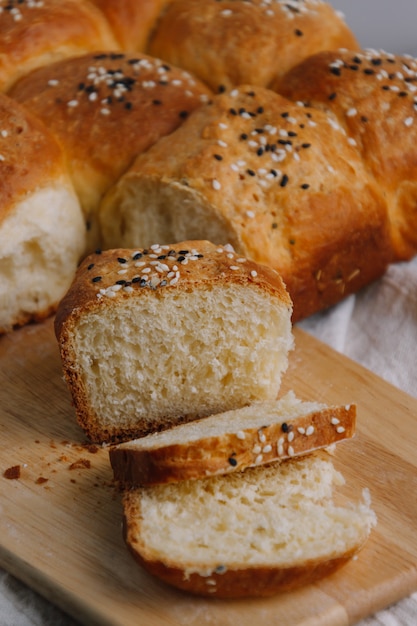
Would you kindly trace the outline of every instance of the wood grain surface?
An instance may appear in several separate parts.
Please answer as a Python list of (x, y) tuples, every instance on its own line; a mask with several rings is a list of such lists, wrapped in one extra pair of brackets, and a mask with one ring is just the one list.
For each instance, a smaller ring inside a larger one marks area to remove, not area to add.
[(368, 486), (379, 523), (359, 556), (337, 573), (315, 585), (264, 600), (220, 601), (195, 598), (169, 588), (151, 578), (136, 565), (123, 543), (121, 531), (121, 503), (113, 485), (107, 447), (90, 446), (76, 423), (69, 395), (63, 381), (57, 345), (53, 334), (52, 319), (42, 324), (30, 326), (0, 338), (0, 564), (83, 623), (104, 626), (125, 626), (140, 624), (148, 626), (250, 626), (260, 623), (288, 626), (347, 626), (417, 589), (417, 401), (295, 328), (296, 346), (282, 386), (282, 393), (292, 388), (300, 398), (334, 404), (355, 402), (358, 406), (358, 434), (353, 440), (339, 445), (334, 461), (347, 480), (347, 493), (352, 497)]

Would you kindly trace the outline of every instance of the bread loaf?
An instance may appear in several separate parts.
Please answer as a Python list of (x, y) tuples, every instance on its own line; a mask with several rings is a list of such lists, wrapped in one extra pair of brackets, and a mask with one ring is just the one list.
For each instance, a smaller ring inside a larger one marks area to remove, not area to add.
[(206, 87), (187, 73), (145, 55), (104, 52), (94, 52), (48, 65), (31, 73), (19, 82), (9, 94), (23, 104), (45, 122), (63, 147), (74, 184), (82, 205), (88, 229), (88, 252), (100, 245), (100, 237), (96, 220), (97, 207), (103, 194), (129, 166), (136, 155), (147, 150), (159, 138), (170, 133), (182, 123), (189, 113), (207, 99), (210, 93)]
[(207, 83), (214, 91), (244, 84), (267, 86), (275, 77), (315, 52), (345, 47), (354, 49), (359, 48), (355, 37), (339, 13), (334, 10), (330, 4), (319, 0), (253, 0), (249, 2), (242, 0), (230, 0), (219, 2), (215, 0), (176, 0), (167, 4), (151, 34), (148, 51), (151, 55), (159, 57), (188, 70)]
[(239, 253), (274, 268), (281, 274), (293, 301), (295, 321), (333, 304), (377, 278), (385, 271), (390, 252), (386, 201), (372, 175), (367, 171), (355, 146), (351, 144), (344, 128), (332, 114), (298, 105), (267, 89), (244, 86), (213, 97), (212, 101), (196, 110), (178, 130), (159, 141), (135, 162), (106, 195), (100, 208), (100, 217), (104, 246), (146, 246), (153, 241), (164, 243), (186, 239), (206, 239), (223, 244), (230, 242)]
[(69, 287), (85, 244), (85, 227), (80, 207), (66, 169), (63, 155), (56, 141), (43, 124), (22, 107), (5, 95), (0, 93), (0, 333), (6, 332), (29, 321), (42, 319), (53, 312)]
[(302, 402), (291, 392), (279, 400), (261, 402), (178, 426), (159, 433), (150, 434), (146, 437), (113, 446), (109, 453), (115, 479), (121, 484), (139, 486), (202, 478), (213, 475), (224, 474), (275, 461), (281, 461), (332, 445), (342, 440), (354, 436), (356, 421), (356, 409), (354, 405), (331, 407), (315, 402)]
[(152, 574), (172, 585), (196, 594), (230, 598), (270, 595), (314, 582), (343, 565), (363, 546), (377, 519), (370, 507), (369, 493), (364, 492), (362, 501), (335, 504), (336, 494), (344, 479), (329, 460), (313, 454), (278, 464), (265, 465), (239, 472), (202, 479), (125, 490), (123, 494), (124, 530), (127, 545), (138, 562)]
[(7, 92), (18, 79), (34, 69), (56, 61), (90, 51), (104, 49), (114, 50), (118, 48), (117, 42), (107, 21), (102, 13), (87, 0), (24, 0), (23, 1), (2, 3), (0, 9), (0, 91)]
[(323, 52), (307, 59), (274, 84), (275, 89), (291, 99), (304, 102), (308, 105), (334, 114), (360, 155), (364, 165), (373, 176), (387, 201), (392, 247), (392, 261), (408, 260), (417, 253), (417, 82), (417, 60), (407, 56), (395, 55), (380, 51), (368, 50), (361, 52), (343, 50), (334, 52)]
[(148, 249), (117, 249), (91, 255), (84, 260), (68, 293), (61, 303), (54, 323), (61, 352), (64, 373), (73, 397), (79, 423), (91, 439), (98, 442), (131, 439), (187, 421), (242, 406), (251, 402), (276, 398), (293, 340), (291, 328), (291, 302), (280, 277), (272, 270), (247, 260), (227, 247), (218, 247), (208, 242), (188, 241), (173, 245), (153, 245)]

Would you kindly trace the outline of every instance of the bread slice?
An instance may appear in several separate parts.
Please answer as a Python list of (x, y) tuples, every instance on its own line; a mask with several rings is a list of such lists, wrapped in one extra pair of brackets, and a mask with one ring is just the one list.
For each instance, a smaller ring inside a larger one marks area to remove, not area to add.
[(169, 584), (195, 594), (229, 597), (266, 596), (310, 583), (334, 571), (348, 561), (363, 545), (377, 520), (371, 508), (369, 494), (365, 491), (360, 502), (340, 505), (333, 502), (333, 490), (344, 482), (342, 475), (335, 469), (329, 457), (315, 453), (279, 464), (264, 465), (239, 472), (196, 480), (125, 490), (123, 496), (125, 541), (132, 554), (146, 570)]
[(298, 400), (290, 391), (282, 400), (255, 403), (248, 406), (178, 426), (160, 433), (151, 434), (146, 437), (123, 443), (110, 449), (109, 455), (115, 479), (123, 484), (144, 485), (173, 482), (233, 472), (244, 468), (286, 459), (329, 446), (354, 435), (356, 419), (356, 405), (328, 407), (323, 404)]
[(72, 395), (79, 422), (91, 440), (99, 442), (114, 442), (141, 436), (184, 422), (241, 407), (254, 401), (273, 400), (278, 396), (282, 375), (288, 364), (288, 354), (293, 345), (291, 322), (291, 301), (280, 276), (274, 271), (237, 254), (228, 246), (217, 246), (207, 241), (186, 241), (178, 244), (162, 246), (155, 244), (146, 249), (117, 249), (91, 255), (80, 266), (71, 288), (61, 303), (54, 323), (61, 353), (64, 373)]

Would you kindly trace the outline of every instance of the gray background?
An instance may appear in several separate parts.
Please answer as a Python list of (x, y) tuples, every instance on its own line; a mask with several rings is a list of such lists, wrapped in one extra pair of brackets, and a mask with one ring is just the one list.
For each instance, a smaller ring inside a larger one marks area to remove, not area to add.
[(362, 47), (375, 48), (398, 54), (410, 54), (417, 57), (417, 0), (330, 0), (330, 4), (344, 13), (346, 21), (353, 31)]

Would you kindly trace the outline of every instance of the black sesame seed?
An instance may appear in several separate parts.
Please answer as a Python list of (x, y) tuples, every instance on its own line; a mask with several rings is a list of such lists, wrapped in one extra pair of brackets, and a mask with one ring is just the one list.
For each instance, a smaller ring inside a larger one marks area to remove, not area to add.
[(294, 131), (288, 131), (288, 136), (293, 137), (297, 136), (297, 133)]
[(341, 76), (341, 72), (340, 68), (336, 67), (331, 67), (330, 70), (330, 72), (336, 76)]
[(398, 96), (401, 97), (406, 97), (408, 96), (408, 92), (404, 91), (400, 91), (399, 93), (398, 91)]
[(373, 65), (377, 66), (382, 64), (382, 59), (380, 58), (374, 58), (376, 59), (372, 59), (371, 62)]
[(151, 102), (155, 105), (162, 105), (162, 101), (157, 99), (155, 99)]
[(143, 287), (147, 285), (147, 281), (146, 278), (141, 278), (140, 281), (140, 286)]
[(223, 160), (223, 157), (222, 156), (218, 154), (215, 154), (213, 155), (215, 159), (219, 161)]
[(124, 104), (124, 108), (128, 110), (131, 110), (133, 106), (131, 102), (127, 102)]
[(290, 239), (289, 241), (290, 245), (294, 245), (295, 244), (295, 240), (294, 239)]
[(117, 261), (122, 264), (123, 264), (127, 262), (127, 260), (125, 258), (119, 257), (118, 256)]
[(218, 93), (220, 93), (220, 94), (225, 92), (226, 91), (226, 87), (223, 85), (219, 85), (218, 88)]
[(366, 68), (362, 71), (364, 71), (364, 74), (371, 75), (375, 74), (375, 71), (371, 68)]
[(92, 282), (94, 283), (99, 282), (102, 280), (102, 276), (96, 276), (92, 278)]
[(330, 100), (334, 100), (337, 96), (336, 92), (332, 92), (334, 93), (329, 94), (328, 99)]
[(301, 188), (306, 190), (307, 189), (311, 186), (310, 185), (306, 183), (305, 183), (301, 185)]
[(299, 29), (295, 29), (294, 34), (295, 32), (295, 35), (299, 37), (303, 36), (303, 31), (302, 31)]
[(132, 258), (133, 260), (137, 260), (141, 258), (142, 257), (142, 253), (138, 252), (134, 254)]
[(117, 280), (115, 284), (120, 285), (124, 285), (126, 284), (126, 280), (120, 279), (121, 280)]
[(177, 260), (179, 261), (177, 262), (181, 262), (184, 261), (186, 257), (184, 255), (180, 255)]
[(94, 267), (94, 265), (96, 264), (92, 263), (88, 265), (87, 269), (90, 270)]
[(259, 114), (261, 114), (264, 112), (264, 108), (265, 107), (259, 106), (257, 110), (258, 115)]
[(357, 56), (355, 56), (352, 60), (353, 62), (357, 64), (361, 64), (362, 62), (361, 58)]
[(285, 433), (289, 431), (289, 427), (287, 423), (285, 421), (281, 426), (281, 430)]
[(311, 147), (311, 143), (303, 143), (302, 146), (302, 148), (308, 149), (307, 148)]
[(189, 253), (189, 250), (179, 250), (178, 254), (183, 255), (185, 255)]
[(229, 457), (228, 460), (229, 464), (234, 467), (237, 466), (238, 462), (234, 457)]
[(281, 115), (281, 117), (285, 118), (289, 117), (289, 113), (287, 112), (283, 112)]
[(277, 177), (278, 174), (276, 170), (275, 169), (271, 169), (270, 172), (274, 177)]
[(264, 148), (261, 147), (257, 149), (257, 154), (258, 156), (262, 156), (264, 152)]
[(361, 121), (365, 123), (367, 123), (369, 121), (367, 117), (363, 115), (362, 117), (361, 115)]
[(160, 255), (156, 258), (159, 260), (163, 260), (167, 258), (165, 257), (168, 255)]
[(179, 113), (179, 117), (183, 119), (187, 118), (189, 114), (188, 111), (187, 111), (184, 110)]
[(102, 250), (99, 248), (95, 250), (95, 253), (99, 255), (102, 254)]
[(132, 279), (132, 283), (136, 283), (141, 281), (142, 279), (141, 277), (137, 276), (133, 278)]
[(248, 137), (249, 136), (245, 133), (243, 133), (240, 135), (240, 139), (242, 140), (246, 140)]
[(85, 89), (85, 83), (81, 82), (80, 84), (79, 82), (78, 89), (78, 90), (82, 90), (81, 91)]
[(254, 171), (252, 169), (248, 169), (245, 171), (249, 174), (247, 175), (254, 176), (256, 175)]
[(233, 108), (230, 108), (229, 111), (231, 114), (236, 116), (237, 115), (237, 111)]
[(281, 179), (280, 184), (281, 187), (285, 187), (288, 183), (289, 182), (289, 178), (287, 174), (284, 174)]

